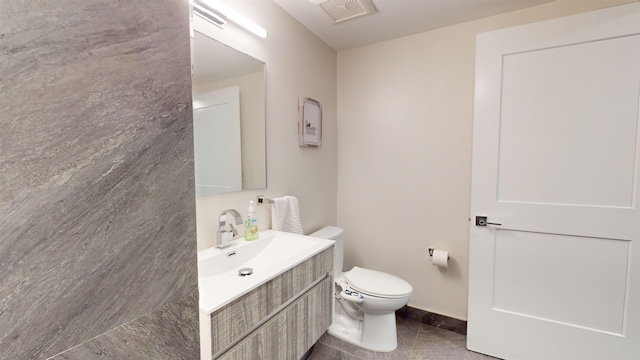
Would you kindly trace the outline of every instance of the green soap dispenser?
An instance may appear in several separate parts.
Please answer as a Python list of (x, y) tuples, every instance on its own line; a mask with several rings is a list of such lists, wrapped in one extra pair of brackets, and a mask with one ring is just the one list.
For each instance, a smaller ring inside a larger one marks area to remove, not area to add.
[(248, 210), (248, 214), (245, 223), (245, 227), (244, 238), (249, 241), (258, 239), (259, 235), (258, 229), (258, 225), (256, 216), (253, 205), (253, 201), (251, 201)]

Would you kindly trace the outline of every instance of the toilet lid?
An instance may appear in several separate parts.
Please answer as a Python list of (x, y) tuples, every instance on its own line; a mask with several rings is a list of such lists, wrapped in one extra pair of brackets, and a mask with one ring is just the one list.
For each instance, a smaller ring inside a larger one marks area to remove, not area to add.
[(349, 271), (344, 273), (346, 279), (349, 285), (356, 290), (362, 293), (375, 296), (391, 298), (409, 296), (412, 292), (412, 286), (404, 280), (392, 275), (382, 272), (362, 268), (355, 266)]

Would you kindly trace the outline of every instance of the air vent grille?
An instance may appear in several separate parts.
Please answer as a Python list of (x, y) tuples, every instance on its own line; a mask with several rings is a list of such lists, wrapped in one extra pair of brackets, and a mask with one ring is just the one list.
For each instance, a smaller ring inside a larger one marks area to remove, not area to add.
[(367, 0), (330, 0), (319, 4), (331, 17), (336, 23), (338, 23), (358, 17), (374, 13), (377, 12), (371, 1)]

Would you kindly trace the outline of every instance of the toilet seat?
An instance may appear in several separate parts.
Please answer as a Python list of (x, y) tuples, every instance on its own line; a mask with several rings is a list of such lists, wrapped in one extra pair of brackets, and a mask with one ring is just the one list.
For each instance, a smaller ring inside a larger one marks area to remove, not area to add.
[(343, 273), (350, 287), (363, 294), (377, 297), (388, 298), (399, 298), (409, 296), (412, 292), (412, 286), (404, 280), (395, 276), (386, 273), (354, 266), (350, 271)]

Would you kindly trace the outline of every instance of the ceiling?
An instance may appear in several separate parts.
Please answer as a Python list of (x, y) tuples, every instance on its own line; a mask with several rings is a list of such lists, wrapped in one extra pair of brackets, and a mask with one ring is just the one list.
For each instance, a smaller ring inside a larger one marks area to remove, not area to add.
[[(378, 12), (335, 24), (333, 20), (321, 6), (313, 4), (323, 0), (273, 0), (282, 8), (336, 51), (344, 50), (369, 44), (435, 29), (494, 15), (554, 1), (555, 0), (371, 0)], [(358, 0), (328, 0), (346, 3)]]

